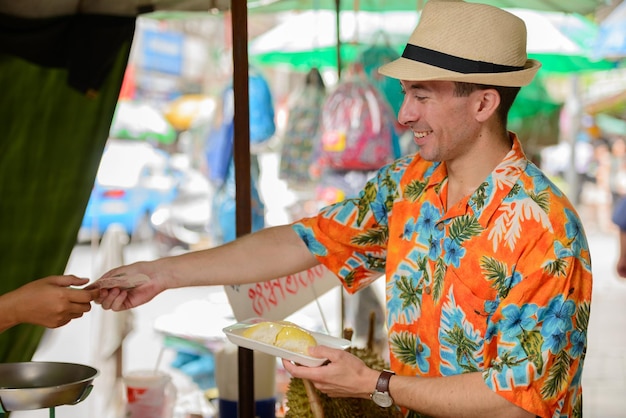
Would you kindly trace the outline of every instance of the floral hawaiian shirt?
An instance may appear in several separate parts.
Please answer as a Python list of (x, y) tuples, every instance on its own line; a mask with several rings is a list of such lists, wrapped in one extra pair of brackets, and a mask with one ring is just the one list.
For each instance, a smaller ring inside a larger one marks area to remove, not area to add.
[(391, 368), (398, 374), (410, 376), (446, 376), (479, 371), (490, 389), (528, 411), (542, 417), (582, 417), (582, 392), (581, 381), (586, 345), (592, 286), (589, 248), (579, 217), (565, 196), (524, 154), (516, 136), (512, 134), (513, 148), (473, 194), (451, 207), (446, 205), (447, 173), (445, 164), (422, 160), (418, 154), (404, 157), (381, 169), (366, 185), (358, 197), (323, 208), (317, 216), (294, 223), (293, 227), (319, 261), (337, 274), (348, 292), (357, 292), (385, 272), (388, 335)]

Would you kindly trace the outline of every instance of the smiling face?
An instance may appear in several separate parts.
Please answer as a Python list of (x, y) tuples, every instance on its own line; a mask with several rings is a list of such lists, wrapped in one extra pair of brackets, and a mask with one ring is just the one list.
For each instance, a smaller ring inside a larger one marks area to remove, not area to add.
[(480, 113), (483, 106), (481, 95), (483, 90), (474, 91), (465, 96), (460, 96), (455, 93), (455, 83), (448, 81), (409, 81), (401, 80), (401, 86), (405, 96), (398, 117), (400, 123), (410, 128), (414, 134), (414, 141), (419, 147), (419, 152), (422, 158), (431, 161), (450, 161), (460, 157), (470, 155), (473, 146), (480, 135), (482, 115)]

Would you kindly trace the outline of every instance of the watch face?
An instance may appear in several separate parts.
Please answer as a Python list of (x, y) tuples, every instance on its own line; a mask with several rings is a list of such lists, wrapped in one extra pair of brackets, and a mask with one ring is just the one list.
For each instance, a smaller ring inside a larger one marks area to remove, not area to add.
[(389, 394), (386, 392), (381, 392), (375, 391), (372, 395), (372, 400), (378, 405), (382, 407), (388, 407), (392, 405), (393, 401)]

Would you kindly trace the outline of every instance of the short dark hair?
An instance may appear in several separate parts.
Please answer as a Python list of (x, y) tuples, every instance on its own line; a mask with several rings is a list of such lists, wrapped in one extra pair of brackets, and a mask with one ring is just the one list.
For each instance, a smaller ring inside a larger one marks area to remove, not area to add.
[(479, 90), (494, 89), (500, 94), (500, 104), (497, 110), (497, 115), (503, 127), (507, 127), (507, 120), (510, 109), (521, 88), (522, 87), (514, 87), (496, 86), (463, 82), (454, 82), (455, 86), (455, 95), (461, 97), (467, 96), (473, 92)]

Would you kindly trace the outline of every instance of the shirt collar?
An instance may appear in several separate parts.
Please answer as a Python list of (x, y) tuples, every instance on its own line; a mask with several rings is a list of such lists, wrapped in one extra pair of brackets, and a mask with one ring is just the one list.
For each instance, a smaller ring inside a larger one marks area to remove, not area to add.
[[(482, 185), (472, 194), (463, 207), (448, 208), (445, 218), (464, 215), (472, 212), (482, 226), (486, 227), (490, 219), (499, 207), (502, 201), (510, 192), (527, 166), (528, 162), (516, 133), (509, 132), (513, 144), (511, 149), (505, 157), (484, 181)], [(445, 164), (437, 163), (433, 164), (427, 187), (436, 187), (438, 195), (447, 189), (442, 185), (447, 178), (447, 170)]]

